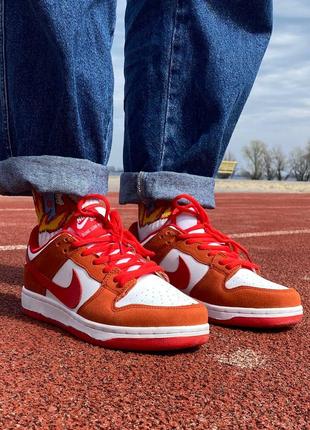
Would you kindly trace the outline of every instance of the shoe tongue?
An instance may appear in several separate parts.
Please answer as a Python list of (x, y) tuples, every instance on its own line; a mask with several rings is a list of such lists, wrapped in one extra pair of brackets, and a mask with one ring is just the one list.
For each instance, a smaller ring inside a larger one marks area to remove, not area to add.
[[(98, 218), (87, 216), (82, 215), (72, 219), (68, 226), (67, 230), (73, 233), (73, 234), (82, 238), (98, 237), (107, 233), (102, 222)], [(100, 213), (104, 217), (106, 213), (106, 209), (104, 200), (90, 198), (86, 200), (82, 206), (83, 210), (89, 206), (94, 205), (92, 209)]]
[[(176, 225), (182, 229), (182, 230), (186, 230), (193, 227), (199, 223), (199, 219), (194, 207), (190, 207), (186, 212), (182, 212), (178, 215), (176, 217)], [(194, 229), (189, 233), (204, 233), (204, 229)]]
[[(92, 205), (92, 210), (96, 211), (102, 215), (102, 223), (99, 218), (83, 216), (83, 215), (73, 219), (67, 230), (72, 232), (75, 235), (85, 239), (85, 238), (90, 239), (105, 236), (110, 233), (105, 227), (103, 217), (106, 217), (106, 212), (109, 219), (109, 212), (107, 213), (108, 208), (107, 208), (104, 200), (91, 198), (86, 200), (82, 206), (82, 210)], [(130, 258), (129, 254), (133, 254), (133, 252), (128, 252), (128, 256), (121, 256), (119, 261), (115, 265), (128, 262)], [(127, 271), (137, 270), (142, 264), (137, 264), (128, 268)], [(120, 249), (116, 249), (109, 254), (111, 255), (120, 253)], [(102, 252), (97, 252), (96, 254), (99, 258)], [(91, 243), (87, 246), (91, 248)]]

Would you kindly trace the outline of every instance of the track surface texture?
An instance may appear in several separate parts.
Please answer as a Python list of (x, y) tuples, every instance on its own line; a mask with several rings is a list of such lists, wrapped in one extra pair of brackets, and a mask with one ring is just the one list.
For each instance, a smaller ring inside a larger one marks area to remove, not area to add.
[[(0, 322), (1, 326), (0, 373), (0, 428), (4, 430), (13, 429), (113, 429), (117, 430), (146, 429), (191, 429), (224, 430), (228, 429), (301, 430), (310, 428), (310, 371), (309, 315), (310, 297), (310, 195), (274, 194), (229, 194), (217, 195), (218, 208), (209, 213), (215, 226), (227, 233), (233, 233), (250, 251), (255, 260), (261, 264), (263, 273), (276, 281), (296, 287), (302, 295), (306, 315), (301, 324), (290, 330), (263, 331), (231, 329), (212, 326), (208, 345), (192, 351), (153, 354), (112, 351), (89, 345), (52, 326), (29, 319), (21, 314), (20, 299), (24, 250), (7, 249), (7, 246), (25, 245), (31, 228), (35, 221), (31, 199), (24, 197), (0, 197)], [(134, 205), (120, 208), (126, 226), (135, 219), (136, 209)], [(110, 195), (112, 204), (116, 205), (117, 197), (115, 193)]]

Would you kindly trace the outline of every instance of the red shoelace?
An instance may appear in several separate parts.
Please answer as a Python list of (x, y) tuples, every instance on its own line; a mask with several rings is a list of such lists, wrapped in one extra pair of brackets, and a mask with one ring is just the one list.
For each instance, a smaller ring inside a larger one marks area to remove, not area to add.
[[(113, 279), (121, 286), (133, 279), (137, 279), (141, 276), (158, 272), (163, 272), (162, 268), (148, 258), (154, 255), (152, 252), (145, 249), (129, 231), (124, 229), (118, 211), (110, 209), (109, 202), (101, 195), (93, 194), (81, 199), (78, 203), (77, 211), (73, 214), (73, 218), (84, 217), (95, 218), (102, 225), (103, 231), (99, 237), (76, 238), (72, 245), (77, 248), (82, 247), (87, 247), (82, 253), (83, 256), (92, 255), (96, 256), (93, 262), (94, 265), (103, 265), (103, 272), (106, 273), (118, 268), (118, 272)], [(100, 202), (104, 202), (106, 212), (105, 215), (100, 214), (96, 209), (101, 203), (94, 203), (83, 208), (83, 206), (89, 199), (95, 199)]]
[[(229, 270), (238, 266), (252, 270), (259, 269), (259, 266), (252, 262), (247, 250), (234, 240), (212, 227), (207, 214), (203, 208), (194, 198), (189, 195), (184, 194), (177, 196), (172, 202), (174, 224), (175, 223), (176, 217), (182, 213), (187, 213), (193, 216), (197, 217), (197, 224), (185, 230), (184, 233), (179, 236), (180, 239), (184, 239), (188, 244), (193, 244), (198, 243), (198, 249), (207, 251), (209, 256), (214, 256), (220, 253), (223, 257), (218, 262)], [(196, 232), (196, 230), (203, 230), (203, 232)], [(190, 203), (182, 203), (187, 201)]]

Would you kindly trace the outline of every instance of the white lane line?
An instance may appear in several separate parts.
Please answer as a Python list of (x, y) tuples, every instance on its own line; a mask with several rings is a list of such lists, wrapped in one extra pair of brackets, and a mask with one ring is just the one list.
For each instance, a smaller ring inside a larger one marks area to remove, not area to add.
[[(261, 232), (243, 233), (233, 234), (229, 237), (236, 238), (260, 237), (269, 236), (289, 235), (300, 234), (310, 234), (310, 229), (305, 229), (303, 230), (289, 230), (277, 231)], [(4, 245), (0, 246), (0, 251), (25, 250), (27, 247), (27, 245)]]
[(308, 234), (310, 233), (310, 229), (303, 229), (301, 230), (281, 230), (277, 231), (261, 232), (241, 233), (232, 234), (231, 237), (234, 238), (243, 238), (271, 236), (289, 235), (300, 234)]
[(0, 246), (0, 251), (5, 251), (20, 250), (24, 250), (28, 247), (25, 245), (9, 245), (5, 246)]

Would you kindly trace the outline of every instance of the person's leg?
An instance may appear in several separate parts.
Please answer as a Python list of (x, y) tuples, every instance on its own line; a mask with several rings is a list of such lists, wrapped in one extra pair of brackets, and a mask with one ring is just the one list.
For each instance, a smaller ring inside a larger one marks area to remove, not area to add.
[(113, 77), (110, 51), (115, 23), (115, 0), (95, 2), (91, 0), (75, 0), (52, 2), (46, 0), (2, 1), (0, 35), (1, 39), (0, 58), (0, 194), (30, 193), (32, 187), (41, 192), (54, 192), (73, 193), (81, 196), (91, 192), (107, 193), (108, 172), (106, 166), (110, 151), (112, 132), (112, 107)]
[(128, 1), (125, 73), (126, 77), (126, 97), (125, 101), (126, 123), (124, 161), (125, 172), (121, 179), (121, 203), (139, 203), (139, 223), (132, 228), (146, 248), (154, 252), (156, 261), (166, 270), (171, 283), (189, 295), (205, 303), (208, 308), (211, 321), (227, 325), (266, 326), (292, 325), (300, 321), (302, 314), (301, 298), (296, 291), (266, 280), (257, 274), (258, 267), (248, 259), (244, 248), (212, 227), (202, 206), (214, 206), (213, 180), (239, 116), (251, 89), (270, 36), (272, 24), (272, 0), (169, 0), (132, 2)]
[(272, 25), (272, 0), (242, 0), (237, 2), (229, 0), (142, 0), (138, 2), (128, 0), (126, 16), (125, 77), (125, 126), (124, 173), (121, 180), (120, 203), (150, 202), (155, 199), (170, 199), (183, 192), (193, 195), (205, 206), (214, 207), (214, 178), (230, 138), (253, 83), (270, 37)]
[(209, 329), (205, 306), (179, 292), (170, 284), (159, 266), (148, 258), (150, 254), (123, 227), (116, 211), (111, 211), (108, 200), (103, 195), (107, 190), (107, 163), (111, 141), (113, 79), (110, 52), (115, 16), (115, 0), (69, 0), (65, 1), (33, 0), (10, 0), (0, 12), (6, 25), (0, 28), (2, 37), (1, 96), (0, 193), (26, 193), (33, 190), (38, 223), (32, 232), (28, 244), (21, 301), (23, 312), (34, 318), (54, 323), (85, 340), (112, 348), (148, 350), (174, 349), (200, 345), (207, 341)]

